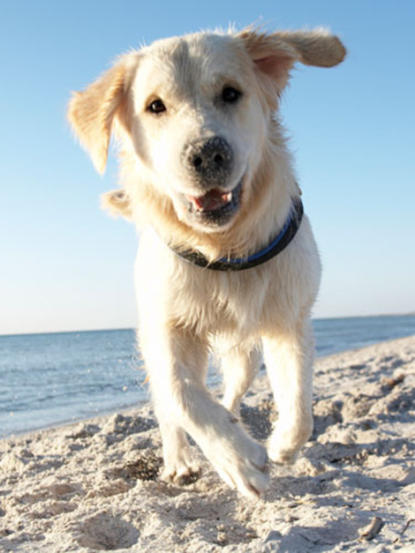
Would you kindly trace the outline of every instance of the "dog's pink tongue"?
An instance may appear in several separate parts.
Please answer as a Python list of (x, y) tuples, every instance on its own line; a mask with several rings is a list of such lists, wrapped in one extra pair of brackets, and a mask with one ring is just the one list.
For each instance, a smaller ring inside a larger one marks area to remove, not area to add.
[(218, 209), (228, 202), (230, 201), (231, 193), (227, 192), (222, 192), (218, 190), (214, 189), (204, 195), (199, 197), (189, 196), (189, 199), (194, 205), (197, 210), (212, 211)]

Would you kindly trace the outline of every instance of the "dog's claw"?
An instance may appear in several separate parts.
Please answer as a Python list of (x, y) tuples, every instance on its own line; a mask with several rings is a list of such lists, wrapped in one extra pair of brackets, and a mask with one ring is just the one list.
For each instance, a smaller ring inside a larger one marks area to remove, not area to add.
[(250, 484), (248, 486), (249, 488), (256, 497), (257, 498), (259, 498), (261, 494), (255, 487)]
[(256, 468), (256, 469), (265, 474), (267, 474), (269, 470), (268, 463), (267, 461), (265, 464), (261, 466), (254, 463), (251, 464)]
[[(268, 459), (266, 451), (260, 444), (248, 440), (245, 443), (247, 449), (244, 456), (234, 451), (235, 455), (230, 455), (229, 449), (226, 456), (217, 454), (215, 463), (212, 458), (210, 459), (221, 477), (230, 487), (238, 490), (238, 492), (247, 497), (257, 500), (267, 487), (269, 482), (268, 463)], [(219, 458), (223, 461), (220, 463), (216, 460)], [(227, 459), (225, 463), (224, 459)]]
[(162, 473), (160, 479), (168, 483), (176, 484), (180, 486), (187, 485), (193, 483), (199, 479), (201, 475), (201, 469), (196, 466), (186, 466), (177, 468), (169, 467), (165, 467)]

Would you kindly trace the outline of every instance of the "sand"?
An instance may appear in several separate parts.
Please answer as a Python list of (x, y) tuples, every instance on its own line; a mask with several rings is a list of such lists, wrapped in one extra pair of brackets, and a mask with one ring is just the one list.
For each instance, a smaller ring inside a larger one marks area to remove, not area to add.
[[(0, 440), (0, 551), (47, 553), (112, 551), (129, 552), (302, 552), (415, 552), (415, 336), (318, 359), (315, 370), (315, 431), (294, 466), (272, 466), (270, 488), (259, 501), (247, 500), (223, 484), (206, 461), (202, 461), (203, 473), (198, 480), (181, 487), (164, 483), (156, 478), (161, 462), (160, 436), (150, 406), (71, 425)], [(242, 413), (246, 425), (258, 439), (264, 440), (275, 417), (266, 377), (260, 375), (244, 403)]]

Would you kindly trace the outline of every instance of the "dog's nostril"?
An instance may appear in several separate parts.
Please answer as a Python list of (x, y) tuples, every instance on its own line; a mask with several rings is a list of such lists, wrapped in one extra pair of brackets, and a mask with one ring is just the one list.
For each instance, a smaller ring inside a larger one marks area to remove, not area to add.
[(199, 156), (195, 156), (193, 160), (193, 164), (195, 168), (199, 168), (202, 164), (203, 163), (203, 159)]
[(223, 156), (219, 154), (216, 154), (214, 157), (214, 161), (216, 165), (221, 166), (223, 164), (224, 160)]

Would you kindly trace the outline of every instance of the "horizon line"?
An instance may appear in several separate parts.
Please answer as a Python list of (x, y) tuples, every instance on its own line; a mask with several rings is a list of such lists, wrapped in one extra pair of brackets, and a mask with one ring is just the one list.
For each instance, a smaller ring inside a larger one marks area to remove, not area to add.
[[(136, 330), (136, 326), (128, 326), (124, 327), (102, 328), (81, 329), (65, 330), (38, 331), (34, 332), (1, 333), (0, 332), (0, 337), (23, 336), (41, 335), (50, 334), (80, 333), (89, 332), (99, 332), (127, 330)], [(363, 315), (350, 315), (342, 316), (320, 317), (312, 317), (312, 321), (325, 320), (336, 320), (341, 319), (362, 318), (389, 317), (398, 317), (415, 316), (415, 311), (403, 313), (386, 313)]]

